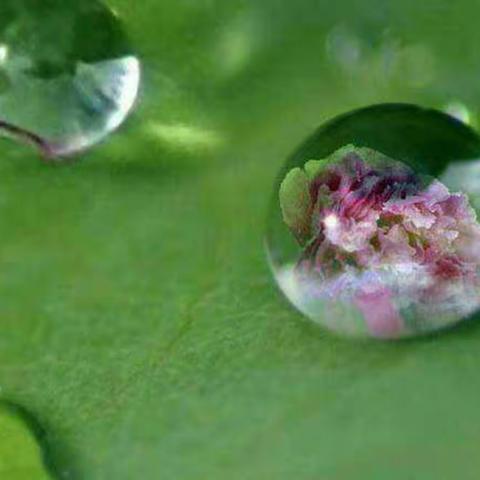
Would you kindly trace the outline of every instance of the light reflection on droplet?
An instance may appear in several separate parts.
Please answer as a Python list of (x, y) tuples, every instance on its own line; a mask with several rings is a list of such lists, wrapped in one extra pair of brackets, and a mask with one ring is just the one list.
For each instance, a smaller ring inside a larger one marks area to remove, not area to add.
[(3, 44), (0, 44), (0, 65), (4, 64), (7, 61), (9, 53), (9, 49), (7, 45)]
[(471, 113), (467, 107), (462, 102), (456, 101), (452, 101), (445, 105), (443, 109), (446, 113), (459, 120), (466, 124), (471, 125), (473, 119)]
[(457, 162), (449, 166), (440, 178), (445, 183), (447, 180), (452, 189), (464, 192), (468, 192), (469, 198), (472, 204), (475, 208), (480, 210), (480, 159), (478, 160), (472, 160), (461, 162)]

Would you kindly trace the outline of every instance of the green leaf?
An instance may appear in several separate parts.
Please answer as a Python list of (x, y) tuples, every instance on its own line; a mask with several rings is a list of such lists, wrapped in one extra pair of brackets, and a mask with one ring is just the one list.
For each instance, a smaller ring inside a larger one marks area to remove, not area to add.
[(323, 159), (325, 160), (310, 160), (305, 164), (304, 168), (309, 180), (313, 180), (314, 179), (328, 166), (330, 162), (329, 163), (328, 159)]
[[(350, 108), (387, 99), (417, 99), (426, 105), (436, 100), (429, 87), (442, 88), (458, 79), (469, 82), (457, 52), (469, 59), (477, 59), (480, 34), (476, 1), (359, 2), (219, 0), (115, 0), (108, 2), (126, 24), (145, 64), (143, 99), (134, 117), (117, 135), (73, 164), (57, 168), (43, 165), (33, 153), (2, 140), (0, 144), (0, 383), (3, 395), (14, 399), (45, 418), (54, 459), (71, 480), (398, 480), (477, 479), (479, 470), (480, 326), (474, 323), (442, 336), (390, 344), (344, 341), (308, 323), (278, 295), (262, 247), (271, 186), (284, 158), (323, 121)], [(389, 30), (399, 36), (399, 48), (413, 39), (438, 54), (435, 84), (411, 90), (402, 70), (385, 75), (383, 36), (387, 19)], [(335, 55), (323, 62), (326, 45), (333, 46), (332, 37), (362, 46), (360, 62), (332, 69)], [(183, 148), (182, 131), (213, 132), (216, 140), (210, 148)], [(347, 24), (349, 36), (339, 37), (337, 26)], [(479, 105), (478, 89), (470, 92), (473, 103)], [(445, 35), (445, 25), (455, 26), (453, 35)]]
[(362, 147), (362, 148), (355, 147), (354, 145), (346, 145), (336, 150), (327, 158), (320, 160), (310, 160), (306, 162), (304, 168), (310, 180), (314, 179), (319, 175), (329, 166), (339, 164), (344, 158), (350, 154), (355, 154), (366, 161), (373, 160), (379, 156), (383, 156), (383, 155), (370, 149)]
[(310, 223), (311, 203), (309, 187), (309, 180), (304, 171), (299, 168), (294, 168), (287, 174), (280, 187), (279, 192), (280, 203), (284, 220), (287, 225), (301, 242), (305, 241), (309, 236), (310, 229), (309, 225)]

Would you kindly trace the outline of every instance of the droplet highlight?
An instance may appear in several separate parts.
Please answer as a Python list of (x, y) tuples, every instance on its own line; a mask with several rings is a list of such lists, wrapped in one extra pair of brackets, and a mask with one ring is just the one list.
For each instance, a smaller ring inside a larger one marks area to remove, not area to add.
[(288, 161), (276, 184), (269, 221), (268, 252), (274, 274), (279, 286), (294, 306), (315, 322), (341, 334), (388, 339), (416, 336), (448, 327), (472, 316), (480, 308), (480, 226), (477, 216), (475, 194), (477, 189), (467, 182), (459, 183), (459, 171), (465, 171), (466, 166), (477, 172), (480, 161), (480, 138), (469, 127), (443, 113), (410, 105), (378, 105), (346, 114), (329, 122), (304, 143)]

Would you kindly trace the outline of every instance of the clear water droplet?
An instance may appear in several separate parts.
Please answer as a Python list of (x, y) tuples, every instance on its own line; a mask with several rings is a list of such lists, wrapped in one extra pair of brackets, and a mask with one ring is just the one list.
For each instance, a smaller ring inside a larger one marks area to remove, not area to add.
[(448, 327), (472, 316), (480, 307), (480, 227), (476, 212), (480, 202), (480, 188), (473, 178), (478, 178), (480, 170), (480, 137), (468, 126), (446, 114), (410, 105), (390, 104), (370, 107), (340, 116), (324, 125), (292, 155), (281, 172), (275, 187), (269, 221), (267, 244), (274, 275), (281, 289), (296, 308), (314, 321), (342, 334), (380, 338), (398, 338), (418, 335)]
[(133, 54), (121, 24), (116, 15), (104, 5), (95, 0), (50, 0), (41, 2), (34, 0), (2, 0), (0, 7), (0, 133), (35, 145), (47, 156), (53, 157), (70, 155), (86, 149), (99, 142), (121, 125), (131, 110), (137, 97), (140, 81), (140, 64), (138, 58)]
[(0, 478), (17, 479), (51, 480), (52, 477), (46, 466), (46, 451), (41, 441), (45, 434), (34, 418), (20, 406), (2, 401), (0, 405)]

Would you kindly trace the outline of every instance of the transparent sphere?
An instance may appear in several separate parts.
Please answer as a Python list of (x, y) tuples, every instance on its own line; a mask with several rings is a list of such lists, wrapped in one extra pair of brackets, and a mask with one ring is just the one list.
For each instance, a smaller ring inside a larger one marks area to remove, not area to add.
[(131, 110), (138, 94), (140, 79), (140, 64), (130, 48), (121, 24), (113, 12), (95, 0), (1, 0), (0, 5), (0, 133), (33, 144), (49, 157), (70, 155), (96, 144), (121, 125)]
[(448, 327), (472, 316), (480, 307), (480, 225), (476, 212), (480, 205), (480, 137), (465, 124), (444, 113), (404, 104), (385, 104), (359, 110), (340, 116), (324, 125), (289, 158), (276, 183), (269, 220), (268, 251), (275, 277), (281, 289), (295, 307), (312, 320), (342, 334), (380, 338), (398, 338), (418, 335)]

